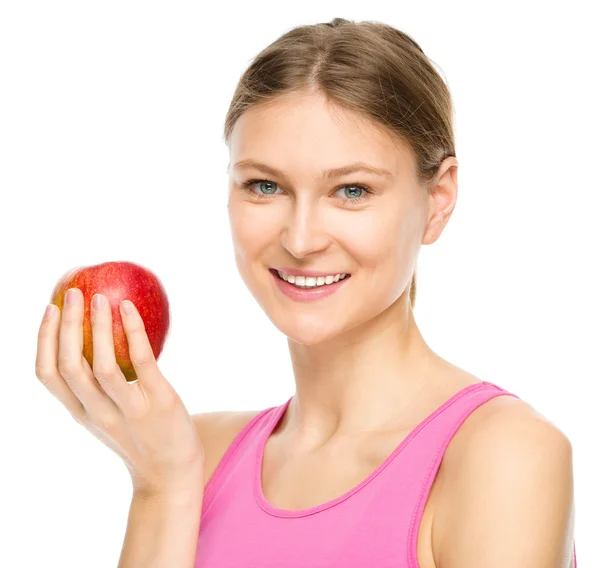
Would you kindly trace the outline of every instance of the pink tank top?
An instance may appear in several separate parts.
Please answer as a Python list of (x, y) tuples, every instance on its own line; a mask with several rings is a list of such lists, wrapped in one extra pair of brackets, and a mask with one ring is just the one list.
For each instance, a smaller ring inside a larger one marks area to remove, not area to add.
[(378, 468), (358, 485), (342, 495), (323, 504), (300, 510), (284, 510), (271, 505), (264, 496), (261, 483), (262, 458), (266, 442), (280, 420), (293, 397), (281, 406), (267, 408), (251, 419), (231, 443), (205, 487), (195, 568), (330, 568), (334, 567), (357, 568), (372, 566), (379, 568), (418, 568), (417, 553), (418, 530), (428, 495), (448, 444), (465, 419), (479, 406), (499, 395), (519, 397), (490, 382), (485, 381), (464, 387), (415, 427)]

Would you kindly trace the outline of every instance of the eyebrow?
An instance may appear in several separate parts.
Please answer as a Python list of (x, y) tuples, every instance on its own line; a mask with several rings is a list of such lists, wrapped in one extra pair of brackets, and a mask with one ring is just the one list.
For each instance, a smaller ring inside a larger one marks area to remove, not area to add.
[[(392, 173), (385, 169), (376, 167), (363, 162), (356, 162), (337, 168), (330, 169), (323, 171), (321, 175), (323, 179), (331, 179), (357, 172), (364, 172), (386, 177), (393, 177)], [(280, 170), (271, 166), (258, 162), (252, 159), (246, 159), (238, 161), (232, 168), (253, 168), (266, 174), (279, 177), (284, 178), (285, 174)]]

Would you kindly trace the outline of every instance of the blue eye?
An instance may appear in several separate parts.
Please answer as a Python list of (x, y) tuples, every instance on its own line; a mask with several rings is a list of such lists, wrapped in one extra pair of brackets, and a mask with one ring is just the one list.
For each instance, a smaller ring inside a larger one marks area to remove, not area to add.
[[(347, 199), (339, 198), (343, 203), (358, 203), (370, 198), (367, 196), (372, 193), (367, 187), (361, 184), (352, 183), (339, 186), (336, 190), (336, 192), (343, 189), (352, 188), (353, 191), (361, 191), (362, 195), (358, 197), (352, 197)], [(271, 195), (274, 195), (274, 192), (266, 195), (254, 192), (252, 187), (256, 184), (270, 184), (277, 187), (277, 183), (267, 179), (252, 179), (242, 184), (243, 189), (249, 193), (254, 198), (259, 199), (269, 199)]]

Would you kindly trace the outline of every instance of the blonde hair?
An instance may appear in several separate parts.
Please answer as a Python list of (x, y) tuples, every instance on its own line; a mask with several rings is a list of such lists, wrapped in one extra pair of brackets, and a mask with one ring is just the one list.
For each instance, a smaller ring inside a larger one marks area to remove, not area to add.
[[(453, 126), (453, 107), (450, 93), (444, 81), (420, 47), (410, 36), (389, 25), (374, 21), (357, 22), (335, 17), (331, 22), (296, 27), (282, 35), (258, 54), (240, 78), (226, 116), (224, 131), (224, 138), (227, 145), (236, 122), (245, 110), (257, 105), (272, 102), (279, 96), (308, 89), (324, 95), (329, 102), (368, 117), (408, 143), (416, 158), (418, 181), (426, 187), (435, 177), (441, 163), (447, 156), (456, 156)], [(413, 308), (416, 300), (416, 269), (411, 279), (409, 297)]]

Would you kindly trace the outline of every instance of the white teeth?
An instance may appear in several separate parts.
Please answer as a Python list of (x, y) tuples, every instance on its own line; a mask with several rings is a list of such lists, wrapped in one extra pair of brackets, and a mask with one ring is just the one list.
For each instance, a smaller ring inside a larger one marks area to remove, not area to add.
[(342, 279), (349, 275), (346, 273), (316, 277), (309, 277), (289, 275), (280, 271), (277, 271), (280, 278), (300, 288), (310, 288), (330, 284), (337, 282)]

